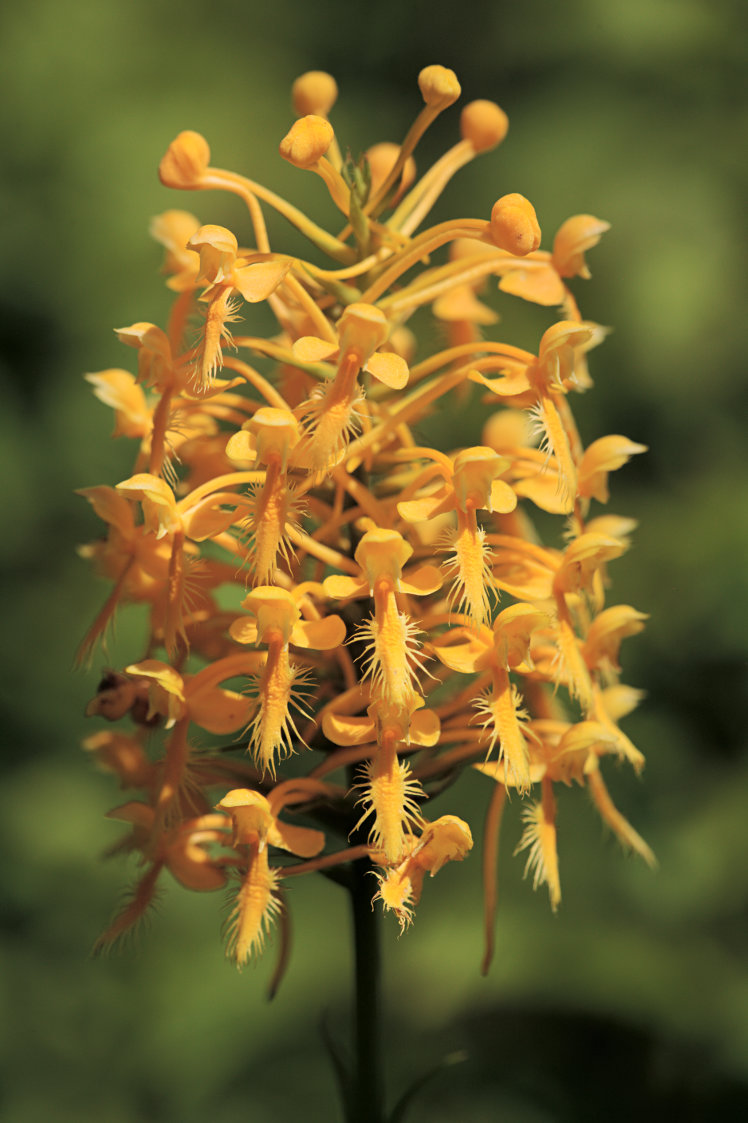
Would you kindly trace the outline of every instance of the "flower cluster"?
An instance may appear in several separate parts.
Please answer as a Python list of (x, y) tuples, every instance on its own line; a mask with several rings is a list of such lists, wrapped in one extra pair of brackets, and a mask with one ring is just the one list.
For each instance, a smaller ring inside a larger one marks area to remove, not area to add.
[[(292, 87), (297, 119), (279, 146), (284, 160), (321, 178), (340, 217), (335, 235), (266, 187), (212, 164), (208, 144), (197, 132), (180, 132), (160, 162), (160, 181), (171, 189), (232, 191), (247, 204), (250, 244), (182, 209), (154, 218), (150, 231), (166, 250), (164, 270), (176, 300), (165, 328), (143, 321), (116, 330), (121, 342), (137, 351), (137, 374), (116, 367), (87, 376), (97, 396), (115, 412), (115, 435), (137, 442), (132, 476), (81, 492), (107, 527), (104, 537), (82, 549), (113, 587), (78, 652), (88, 662), (122, 604), (147, 605), (150, 630), (134, 662), (105, 675), (87, 711), (110, 722), (129, 719), (127, 731), (105, 728), (87, 739), (86, 747), (135, 797), (109, 813), (128, 827), (115, 851), (139, 855), (140, 880), (98, 943), (108, 946), (132, 928), (150, 905), (165, 867), (187, 889), (229, 891), (228, 952), (240, 965), (259, 952), (271, 925), (285, 925), (287, 878), (317, 870), (340, 877), (354, 860), (372, 863), (372, 896), (405, 927), (412, 921), (426, 875), (466, 858), (473, 845), (471, 826), (455, 814), (432, 815), (429, 805), (471, 767), (485, 776), (488, 811), (484, 836), (486, 969), (491, 956), (499, 827), (506, 796), (514, 791), (525, 828), (518, 842), (536, 886), (546, 884), (554, 910), (561, 899), (554, 792), (557, 784), (586, 786), (605, 824), (648, 862), (655, 860), (648, 846), (614, 806), (603, 779), (603, 758), (612, 756), (640, 770), (644, 758), (618, 726), (640, 695), (619, 681), (619, 644), (643, 627), (644, 614), (627, 605), (605, 606), (608, 566), (628, 549), (632, 520), (589, 510), (608, 501), (608, 475), (645, 448), (618, 434), (582, 443), (571, 409), (572, 396), (592, 387), (586, 358), (606, 330), (583, 318), (568, 283), (589, 276), (585, 256), (608, 224), (586, 213), (565, 220), (546, 251), (533, 205), (519, 193), (504, 194), (484, 218), (463, 218), (422, 228), (431, 206), (457, 169), (503, 142), (509, 122), (497, 104), (476, 100), (461, 110), (460, 140), (418, 179), (412, 154), (424, 132), (461, 94), (454, 72), (428, 65), (418, 77), (423, 106), (402, 144), (379, 143), (358, 159), (343, 157), (328, 116), (337, 96), (335, 81), (322, 71), (303, 74)], [(498, 315), (479, 298), (492, 277), (502, 292), (548, 309), (551, 320), (533, 352), (492, 338)], [(473, 399), (488, 407), (476, 445), (444, 450), (421, 443), (430, 414), (451, 409), (466, 427), (478, 416)], [(310, 242), (310, 261), (271, 249), (264, 214), (268, 206), (290, 221)], [(417, 340), (406, 323), (429, 307), (446, 347)], [(533, 524), (533, 508), (559, 518), (557, 544), (544, 546)], [(247, 334), (255, 304), (266, 304), (277, 324), (270, 336)]]

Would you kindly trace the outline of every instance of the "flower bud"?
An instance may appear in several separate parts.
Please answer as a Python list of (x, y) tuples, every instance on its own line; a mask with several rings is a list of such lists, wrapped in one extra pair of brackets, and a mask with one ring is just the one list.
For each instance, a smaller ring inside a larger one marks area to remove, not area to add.
[(182, 189), (197, 189), (210, 161), (210, 149), (204, 137), (195, 131), (188, 130), (180, 133), (169, 146), (159, 165), (159, 178), (164, 186)]
[(313, 70), (300, 75), (294, 82), (292, 86), (292, 99), (294, 108), (299, 116), (311, 114), (326, 116), (338, 98), (338, 89), (335, 79), (329, 74), (323, 71)]
[(296, 121), (280, 144), (279, 148), (281, 156), (295, 166), (304, 169), (312, 168), (327, 151), (334, 137), (334, 132), (331, 125), (323, 116), (307, 115)]
[(441, 110), (446, 108), (455, 102), (461, 94), (461, 87), (453, 70), (439, 65), (430, 65), (421, 70), (418, 77), (418, 85), (425, 103), (429, 106)]
[(477, 100), (470, 103), (463, 109), (460, 120), (460, 129), (462, 138), (470, 141), (477, 153), (488, 151), (502, 142), (506, 135), (509, 125), (508, 117), (496, 103), (488, 100)]
[(541, 239), (541, 232), (533, 206), (525, 197), (517, 193), (512, 193), (501, 197), (495, 204), (491, 212), (490, 230), (494, 243), (500, 248), (516, 256), (524, 256), (538, 249)]
[[(400, 145), (390, 142), (381, 142), (370, 147), (365, 153), (369, 166), (371, 177), (371, 194), (376, 195), (395, 164), (400, 152)], [(400, 186), (397, 193), (398, 196), (412, 184), (416, 174), (416, 166), (415, 161), (411, 155), (406, 161), (400, 176)]]

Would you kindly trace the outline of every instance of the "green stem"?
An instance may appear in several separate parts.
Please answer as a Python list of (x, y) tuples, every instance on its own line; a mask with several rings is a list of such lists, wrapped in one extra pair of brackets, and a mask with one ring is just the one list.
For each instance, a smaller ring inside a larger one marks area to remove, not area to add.
[(352, 1094), (352, 1123), (384, 1123), (382, 1066), (379, 921), (379, 916), (372, 906), (372, 890), (371, 863), (365, 857), (353, 863), (351, 899), (354, 935), (355, 975), (355, 1013), (354, 1017), (355, 1047)]

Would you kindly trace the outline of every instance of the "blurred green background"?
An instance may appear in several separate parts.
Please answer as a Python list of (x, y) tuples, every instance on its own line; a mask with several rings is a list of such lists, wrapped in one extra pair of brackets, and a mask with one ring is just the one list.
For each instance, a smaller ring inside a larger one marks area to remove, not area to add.
[[(480, 979), (481, 911), (479, 853), (427, 886), (415, 927), (399, 942), (390, 924), (384, 944), (390, 1096), (446, 1054), (467, 1049), (468, 1061), (436, 1077), (414, 1105), (412, 1120), (520, 1121), (737, 1118), (748, 1109), (747, 863), (748, 761), (745, 751), (748, 520), (747, 406), (743, 331), (745, 274), (746, 9), (741, 0), (593, 0), (374, 4), (165, 0), (29, 0), (0, 14), (3, 253), (0, 329), (2, 336), (3, 619), (2, 946), (2, 1118), (10, 1123), (337, 1120), (335, 1088), (318, 1029), (323, 1016), (339, 1038), (347, 1034), (349, 920), (341, 890), (320, 878), (293, 884), (294, 957), (278, 999), (265, 1001), (271, 959), (240, 975), (222, 958), (220, 899), (173, 890), (135, 950), (96, 962), (87, 955), (127, 879), (126, 869), (99, 860), (119, 831), (103, 815), (119, 795), (77, 747), (90, 728), (81, 715), (99, 673), (71, 674), (72, 653), (106, 592), (74, 554), (100, 527), (73, 488), (117, 481), (130, 472), (132, 449), (109, 440), (111, 418), (82, 381), (82, 372), (131, 363), (110, 329), (137, 320), (162, 321), (167, 304), (147, 219), (168, 207), (183, 207), (246, 236), (248, 225), (238, 201), (206, 194), (183, 196), (160, 187), (154, 170), (169, 140), (184, 127), (204, 132), (218, 164), (247, 173), (332, 221), (321, 185), (281, 162), (276, 146), (291, 122), (289, 84), (307, 68), (331, 70), (342, 92), (333, 118), (339, 138), (356, 152), (381, 139), (399, 140), (419, 108), (416, 73), (434, 61), (456, 69), (466, 99), (490, 97), (505, 107), (512, 125), (505, 146), (472, 165), (451, 185), (437, 214), (485, 216), (498, 195), (518, 190), (533, 199), (547, 239), (566, 216), (587, 211), (611, 221), (612, 229), (589, 257), (594, 281), (576, 286), (585, 315), (616, 328), (591, 362), (596, 389), (575, 405), (585, 440), (620, 431), (652, 450), (612, 478), (611, 510), (640, 519), (634, 550), (613, 567), (614, 598), (652, 614), (649, 629), (624, 647), (624, 675), (649, 698), (624, 728), (649, 758), (643, 780), (608, 769), (613, 798), (659, 854), (657, 874), (621, 854), (578, 789), (561, 792), (559, 801), (563, 904), (556, 917), (521, 877), (519, 809), (511, 806), (504, 825), (497, 958), (490, 978)], [(418, 153), (421, 168), (457, 137), (458, 110), (442, 116)], [(487, 794), (482, 777), (470, 775), (443, 809), (475, 814)], [(506, 299), (506, 325), (534, 340), (550, 319), (513, 311)], [(113, 661), (137, 651), (137, 626), (123, 615)], [(295, 244), (275, 223), (276, 248)]]

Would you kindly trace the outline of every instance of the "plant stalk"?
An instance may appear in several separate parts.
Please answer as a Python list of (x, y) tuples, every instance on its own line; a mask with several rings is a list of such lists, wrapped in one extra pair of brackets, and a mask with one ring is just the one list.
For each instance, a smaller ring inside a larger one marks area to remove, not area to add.
[(379, 915), (372, 907), (372, 867), (368, 857), (354, 861), (351, 897), (354, 937), (355, 1003), (354, 1023), (355, 1049), (351, 1101), (351, 1123), (384, 1123), (384, 1100), (381, 1033), (380, 950)]

